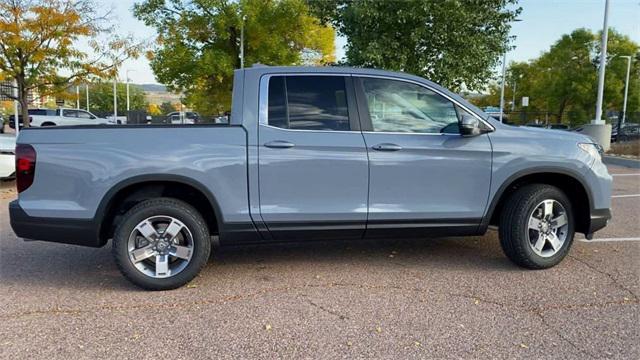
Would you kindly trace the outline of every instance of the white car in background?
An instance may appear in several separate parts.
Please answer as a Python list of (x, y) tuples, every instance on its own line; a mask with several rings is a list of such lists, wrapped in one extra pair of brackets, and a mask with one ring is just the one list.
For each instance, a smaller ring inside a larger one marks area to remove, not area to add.
[(12, 134), (0, 134), (0, 179), (6, 179), (14, 177), (15, 173), (15, 155), (14, 157), (16, 141), (16, 136)]
[[(51, 109), (45, 109), (39, 108), (37, 109), (29, 109), (30, 125), (35, 127), (46, 126), (82, 125), (90, 125), (107, 124), (110, 122), (106, 119), (100, 118), (88, 111), (80, 109), (69, 109), (65, 108)], [(15, 124), (13, 120), (13, 115), (10, 118), (10, 126), (15, 129)]]

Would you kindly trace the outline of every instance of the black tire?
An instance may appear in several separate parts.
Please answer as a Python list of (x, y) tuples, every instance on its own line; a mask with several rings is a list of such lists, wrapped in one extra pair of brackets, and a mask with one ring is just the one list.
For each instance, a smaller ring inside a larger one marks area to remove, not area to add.
[[(499, 232), (500, 244), (506, 256), (513, 262), (522, 267), (530, 269), (543, 269), (555, 266), (567, 255), (573, 242), (575, 225), (572, 206), (567, 196), (559, 189), (553, 186), (542, 184), (531, 184), (518, 189), (509, 197), (500, 215)], [(547, 199), (555, 200), (563, 206), (566, 212), (568, 225), (567, 236), (562, 246), (554, 255), (547, 257), (540, 256), (534, 252), (529, 242), (529, 218), (538, 204)]]
[[(129, 281), (142, 288), (149, 290), (169, 290), (183, 286), (193, 279), (207, 263), (211, 250), (211, 242), (207, 226), (201, 215), (194, 207), (182, 201), (171, 198), (157, 198), (143, 201), (133, 207), (124, 215), (123, 220), (117, 227), (113, 237), (112, 250), (115, 261), (120, 271)], [(154, 278), (143, 273), (135, 267), (129, 256), (128, 245), (129, 237), (139, 223), (147, 218), (160, 215), (172, 217), (182, 222), (191, 233), (193, 240), (193, 250), (190, 260), (185, 268), (173, 276), (162, 278)]]
[(56, 124), (51, 122), (45, 122), (41, 124), (41, 127), (43, 127), (56, 126)]

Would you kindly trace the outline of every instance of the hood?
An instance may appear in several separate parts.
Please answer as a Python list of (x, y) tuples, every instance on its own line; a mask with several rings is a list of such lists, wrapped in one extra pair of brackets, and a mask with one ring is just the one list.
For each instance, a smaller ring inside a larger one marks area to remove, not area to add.
[(521, 126), (517, 126), (501, 125), (503, 126), (507, 126), (513, 131), (528, 135), (531, 137), (537, 137), (550, 138), (567, 141), (574, 141), (577, 143), (597, 143), (592, 138), (586, 135), (571, 131), (552, 129), (532, 127)]

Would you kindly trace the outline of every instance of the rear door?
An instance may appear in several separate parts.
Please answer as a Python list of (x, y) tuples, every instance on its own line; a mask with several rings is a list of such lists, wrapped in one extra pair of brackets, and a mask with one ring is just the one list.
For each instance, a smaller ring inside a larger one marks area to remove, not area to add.
[(359, 126), (351, 76), (347, 74), (327, 75), (285, 74), (263, 76), (260, 87), (259, 162), (259, 188), (261, 216), (274, 240), (325, 238), (359, 238), (363, 236), (367, 216), (368, 162), (365, 144)]
[(364, 135), (370, 161), (369, 211), (367, 233), (369, 237), (402, 235), (419, 236), (472, 233), (476, 231), (485, 210), (491, 177), (491, 145), (487, 134), (471, 137), (462, 137), (459, 133), (458, 121), (466, 111), (462, 106), (432, 89), (418, 83), (393, 78), (359, 77), (355, 81)]

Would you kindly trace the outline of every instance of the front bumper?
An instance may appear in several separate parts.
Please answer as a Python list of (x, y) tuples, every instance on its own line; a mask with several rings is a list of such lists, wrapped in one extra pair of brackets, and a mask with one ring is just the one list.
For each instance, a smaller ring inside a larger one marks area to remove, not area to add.
[(13, 230), (18, 237), (28, 239), (95, 247), (100, 247), (104, 245), (100, 240), (98, 235), (99, 231), (99, 225), (92, 219), (47, 218), (43, 217), (34, 217), (27, 214), (19, 204), (18, 199), (9, 203), (9, 209), (10, 223)]

